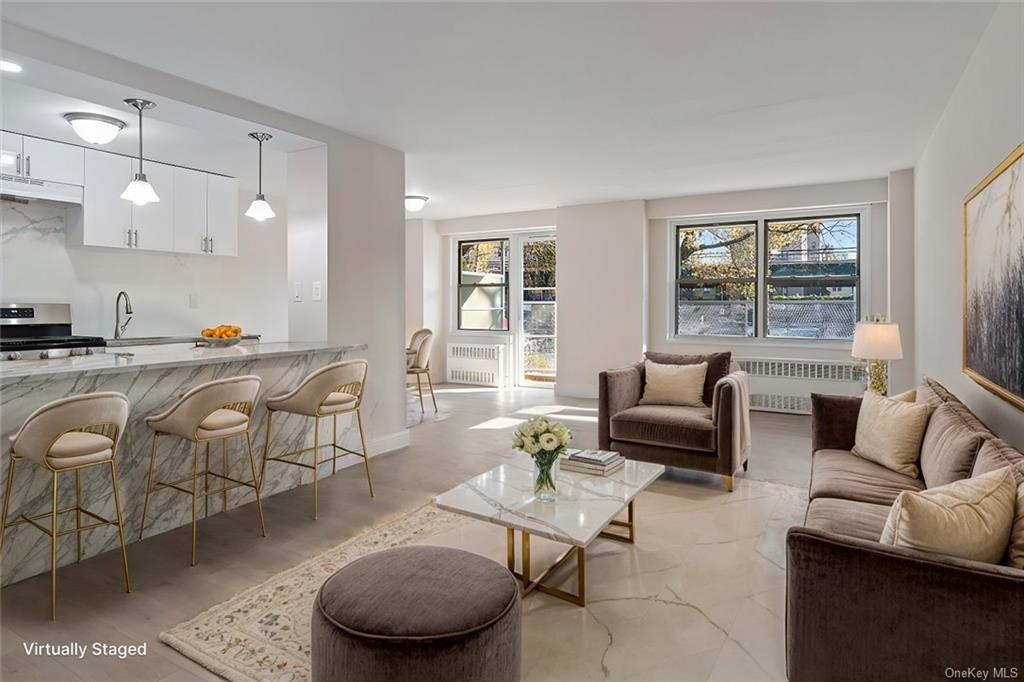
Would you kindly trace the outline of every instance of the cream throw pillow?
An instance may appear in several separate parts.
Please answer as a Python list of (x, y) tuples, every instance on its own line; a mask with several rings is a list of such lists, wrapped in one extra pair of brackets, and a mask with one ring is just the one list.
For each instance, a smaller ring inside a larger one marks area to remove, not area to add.
[(916, 400), (917, 388), (912, 388), (900, 393), (889, 397), (892, 399), (905, 402), (909, 402), (913, 403), (917, 401)]
[(869, 390), (864, 394), (859, 413), (855, 437), (854, 454), (901, 474), (915, 478), (919, 475), (917, 463), (924, 434), (932, 408), (926, 404), (919, 404), (883, 397)]
[(1024, 569), (1024, 480), (1017, 485), (1015, 515), (1011, 531), (1010, 540), (1007, 556), (1007, 563), (1012, 567)]
[(704, 362), (697, 364), (681, 365), (661, 364), (645, 360), (645, 390), (639, 404), (650, 404), (692, 406), (704, 406), (702, 401), (704, 385), (708, 364)]
[(904, 491), (900, 493), (890, 511), (881, 538), (881, 543), (990, 563), (999, 563), (1006, 553), (1014, 516), (1017, 493), (1017, 485), (1009, 466), (996, 471), (918, 492)]

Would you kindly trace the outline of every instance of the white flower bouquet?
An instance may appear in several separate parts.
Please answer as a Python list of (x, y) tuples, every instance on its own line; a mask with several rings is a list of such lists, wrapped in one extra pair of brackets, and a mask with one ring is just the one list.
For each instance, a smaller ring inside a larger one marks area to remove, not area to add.
[(542, 501), (552, 501), (555, 497), (555, 481), (558, 459), (572, 440), (572, 432), (562, 424), (550, 421), (547, 417), (539, 416), (521, 425), (514, 434), (513, 446), (531, 456), (535, 464), (536, 472), (534, 488), (537, 498)]

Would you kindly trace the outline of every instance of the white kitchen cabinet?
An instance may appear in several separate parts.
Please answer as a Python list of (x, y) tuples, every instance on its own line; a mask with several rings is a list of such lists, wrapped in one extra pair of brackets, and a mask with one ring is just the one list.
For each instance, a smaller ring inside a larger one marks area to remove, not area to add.
[(205, 253), (207, 249), (207, 173), (183, 168), (174, 168), (174, 251), (182, 253)]
[[(174, 251), (174, 237), (175, 167), (164, 164), (145, 161), (143, 168), (149, 182), (160, 199), (160, 202), (154, 202), (141, 206), (137, 206), (125, 200), (121, 200), (130, 205), (132, 214), (133, 246), (140, 249), (162, 251)], [(132, 177), (138, 172), (138, 159), (131, 159)]]
[(239, 212), (238, 183), (237, 179), (209, 173), (207, 181), (207, 220), (208, 252), (217, 255), (236, 256), (238, 251), (238, 216)]
[(84, 153), (84, 189), (82, 206), (69, 209), (69, 223), (74, 240), (83, 245), (131, 248), (134, 243), (132, 231), (132, 202), (121, 199), (120, 195), (133, 177), (131, 158), (88, 149)]
[(0, 131), (0, 173), (21, 176), (23, 171), (23, 136), (19, 134)]
[(40, 180), (76, 185), (84, 185), (84, 155), (85, 149), (81, 147), (28, 136), (23, 137), (23, 156), (22, 169), (24, 177)]

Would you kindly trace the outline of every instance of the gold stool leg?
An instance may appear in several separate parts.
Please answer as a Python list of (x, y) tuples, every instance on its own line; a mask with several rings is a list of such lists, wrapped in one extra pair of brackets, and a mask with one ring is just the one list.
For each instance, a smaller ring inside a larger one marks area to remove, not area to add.
[(423, 399), (422, 385), (421, 378), (422, 378), (420, 373), (416, 373), (415, 375), (417, 379), (417, 387), (419, 396), (419, 400), (421, 407), (421, 413), (426, 411), (425, 410)]
[(428, 369), (426, 373), (427, 378), (434, 409), (436, 414), (438, 411), (436, 397), (432, 383), (431, 375), (429, 369)]
[(51, 614), (51, 620), (56, 620), (56, 586), (57, 560), (58, 504), (58, 475), (56, 471), (52, 472), (52, 499), (51, 522)]
[(9, 467), (7, 479), (6, 488), (2, 510), (2, 521), (0, 521), (0, 551), (2, 551), (5, 535), (6, 537), (7, 522), (13, 479), (16, 458), (12, 455)]
[(76, 563), (80, 563), (82, 554), (81, 541), (81, 519), (80, 482), (80, 470), (75, 468), (75, 493), (76, 515), (76, 546), (77, 554)]
[(265, 445), (263, 455), (263, 459), (260, 473), (259, 484), (261, 490), (262, 488), (265, 477), (265, 471), (269, 454), (269, 448), (271, 440), (271, 435), (272, 417), (273, 411), (269, 408), (267, 408), (267, 421), (265, 439)]
[(192, 545), (191, 556), (191, 567), (196, 565), (197, 513), (198, 474), (199, 446), (198, 440), (194, 446), (194, 455), (192, 483), (192, 502), (191, 541)]
[[(221, 441), (222, 467), (222, 475), (226, 480), (228, 472), (228, 468), (226, 446), (226, 439)], [(222, 501), (222, 512), (227, 512), (227, 492), (226, 487), (227, 481), (223, 480)], [(251, 453), (251, 434), (247, 431), (246, 431), (250, 454), (250, 459), (252, 458)], [(254, 473), (254, 484), (258, 486), (258, 481), (255, 476), (255, 470)]]
[(117, 519), (117, 523), (121, 548), (127, 594), (132, 592), (132, 586), (129, 572), (124, 529), (119, 492), (119, 488), (116, 470), (116, 466), (112, 458), (109, 462), (112, 481)]
[(314, 429), (313, 468), (313, 484), (314, 520), (318, 520), (318, 489), (319, 467), (319, 451), (320, 447), (319, 436), (319, 430), (320, 418), (315, 416), (314, 421), (315, 425)]
[(332, 475), (336, 474), (337, 451), (335, 446), (338, 444), (337, 437), (337, 414), (333, 414), (332, 446), (331, 450), (332, 454)]
[(253, 479), (253, 483), (258, 513), (261, 532), (262, 537), (266, 537), (265, 521), (261, 504), (260, 496), (260, 492), (256, 475), (256, 470), (255, 461), (252, 450), (252, 443), (251, 432), (246, 431), (246, 439), (248, 447), (248, 453)]
[(148, 477), (142, 516), (140, 524), (139, 540), (141, 541), (143, 537), (145, 522), (148, 509), (148, 505), (153, 486), (153, 478), (158, 439), (158, 433), (154, 431), (151, 453), (151, 457)]
[(369, 459), (369, 455), (366, 444), (363, 426), (361, 419), (361, 408), (356, 408), (356, 416), (360, 437), (368, 485), (371, 498), (374, 497), (370, 472)]
[(210, 444), (208, 441), (205, 446), (204, 486), (204, 512), (203, 519), (207, 518), (209, 514), (209, 498), (208, 494), (209, 482), (209, 472)]

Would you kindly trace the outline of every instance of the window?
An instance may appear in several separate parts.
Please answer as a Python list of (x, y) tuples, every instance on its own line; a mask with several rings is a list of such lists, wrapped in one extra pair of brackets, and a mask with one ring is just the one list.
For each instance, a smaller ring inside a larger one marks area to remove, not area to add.
[(778, 214), (728, 222), (675, 225), (675, 334), (679, 336), (721, 336), (851, 340), (860, 308), (860, 269), (861, 211), (833, 215), (800, 217)]
[(859, 265), (858, 261), (859, 215), (767, 221), (766, 287), (767, 293), (766, 331), (768, 336), (819, 339), (852, 339), (858, 312)]
[(554, 383), (556, 376), (556, 245), (554, 238), (531, 238), (522, 242), (522, 367), (523, 379), (529, 382)]
[(676, 244), (678, 270), (676, 274), (676, 334), (683, 335), (754, 336), (756, 327), (757, 254), (757, 222), (742, 222), (740, 223), (677, 227)]
[(459, 241), (458, 246), (459, 272), (458, 277), (459, 308), (458, 313), (458, 330), (495, 331), (509, 331), (508, 299), (509, 239), (489, 240)]

